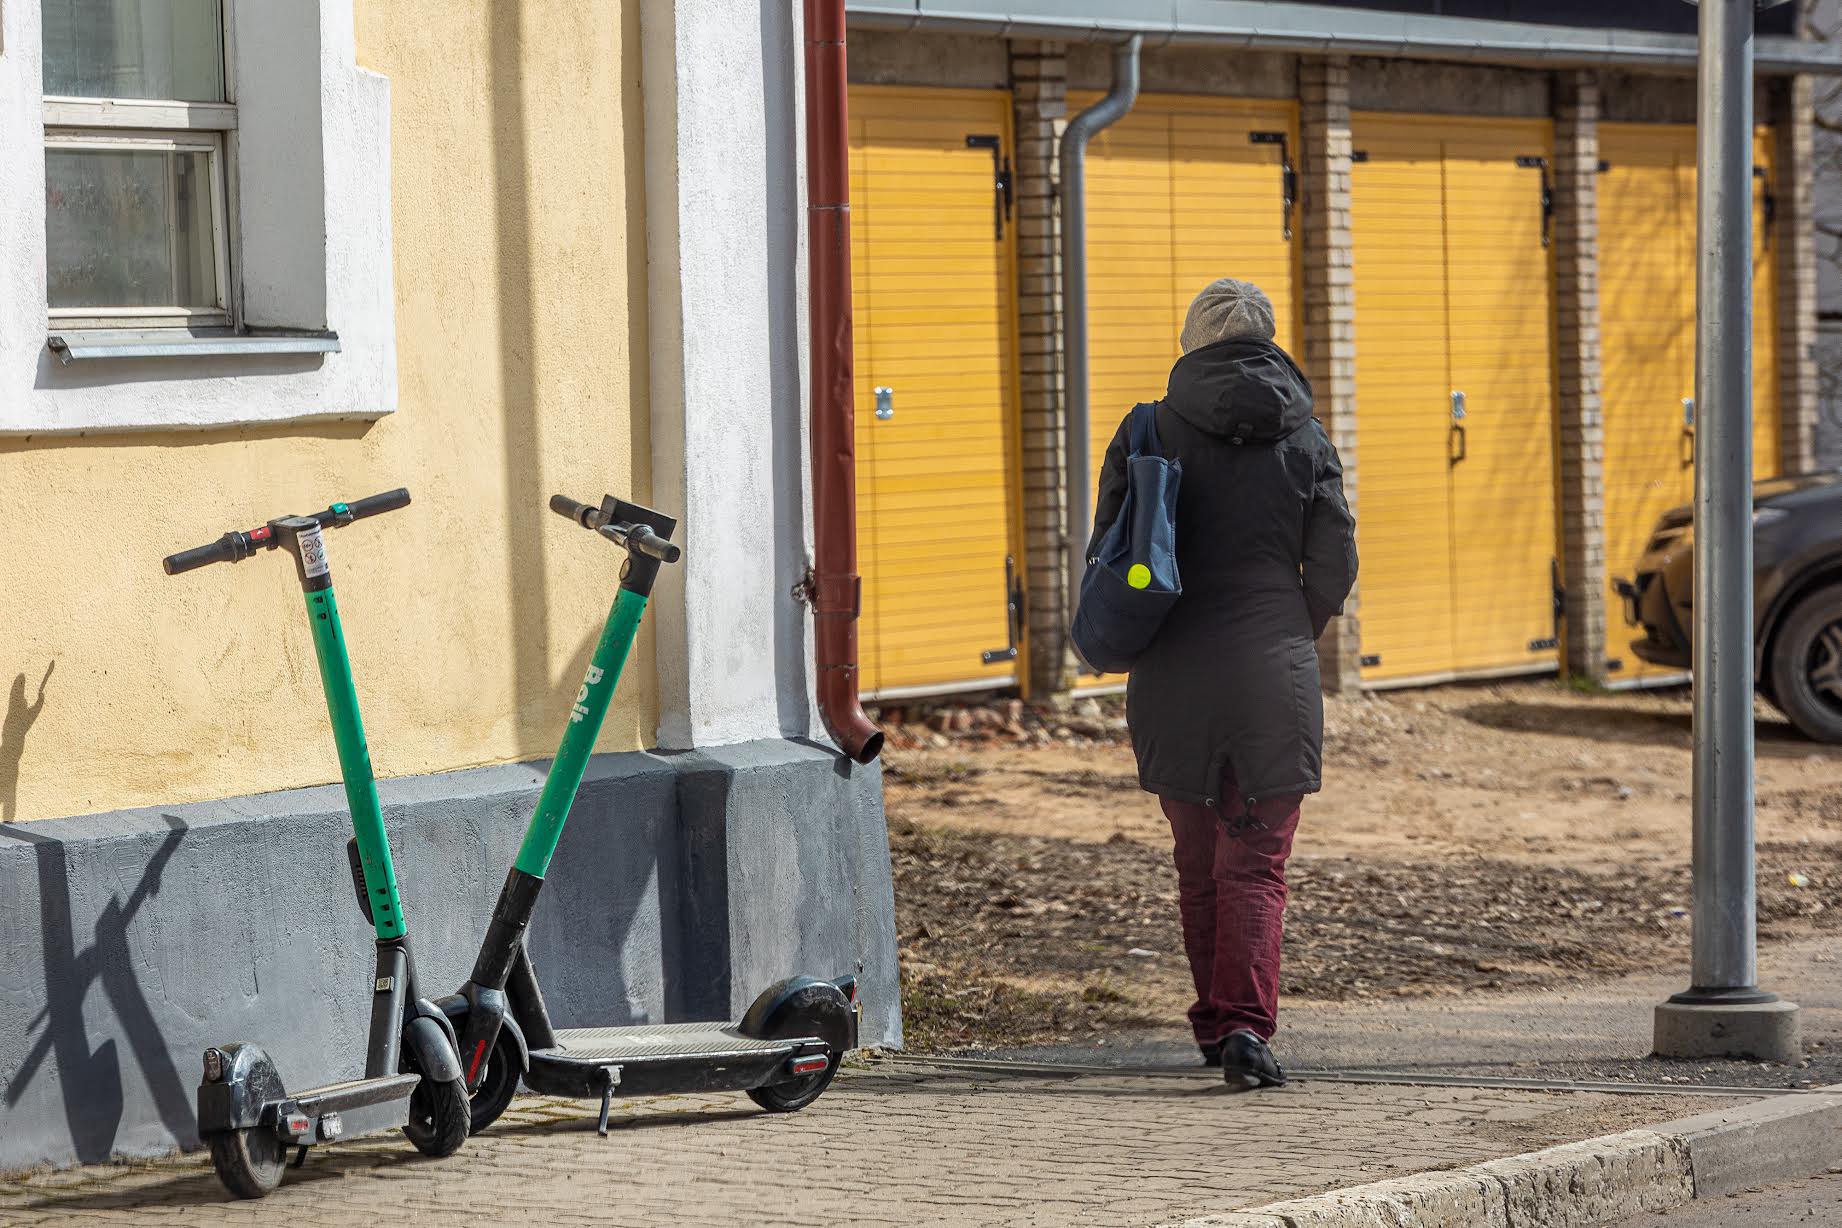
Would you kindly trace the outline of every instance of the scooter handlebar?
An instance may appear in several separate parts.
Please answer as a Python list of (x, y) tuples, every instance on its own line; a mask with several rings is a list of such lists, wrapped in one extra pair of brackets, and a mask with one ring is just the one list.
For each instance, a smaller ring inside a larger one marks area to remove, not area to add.
[(675, 563), (682, 557), (682, 551), (679, 546), (658, 535), (648, 524), (617, 522), (605, 517), (599, 507), (578, 502), (558, 493), (550, 497), (549, 504), (552, 511), (608, 538), (617, 544), (665, 563)]
[[(273, 548), (278, 544), (271, 523), (246, 532), (230, 531), (214, 542), (166, 556), (161, 563), (166, 574), (175, 575), (214, 563), (240, 561), (262, 548)], [(323, 529), (340, 527), (354, 521), (405, 507), (412, 501), (407, 488), (398, 488), (349, 503), (335, 503), (325, 510), (311, 515)]]
[(209, 544), (175, 553), (163, 559), (162, 565), (166, 574), (175, 575), (214, 563), (227, 561), (233, 562), (243, 557), (241, 541), (246, 535), (231, 531), (218, 540)]
[(594, 528), (599, 526), (590, 522), (590, 516), (599, 517), (598, 508), (581, 503), (560, 494), (550, 496), (549, 505), (552, 511), (564, 517), (575, 521), (583, 527)]
[[(409, 506), (411, 501), (410, 494), (406, 487), (393, 490), (367, 497), (346, 505), (352, 519), (360, 519)], [(328, 516), (333, 513), (333, 508), (316, 515), (324, 527), (328, 524)]]

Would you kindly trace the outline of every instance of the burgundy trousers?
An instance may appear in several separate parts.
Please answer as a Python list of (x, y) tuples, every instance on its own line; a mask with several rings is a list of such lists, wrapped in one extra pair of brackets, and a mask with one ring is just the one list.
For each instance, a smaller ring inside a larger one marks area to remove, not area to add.
[[(1172, 827), (1184, 944), (1198, 998), (1188, 1016), (1198, 1044), (1213, 1044), (1237, 1029), (1248, 1029), (1266, 1041), (1275, 1032), (1284, 912), (1287, 896), (1285, 869), (1300, 816), (1301, 794), (1258, 802), (1253, 815), (1262, 824), (1232, 834), (1221, 810), (1160, 797), (1161, 806)], [(1224, 781), (1221, 796), (1232, 800), (1238, 793), (1231, 778)]]

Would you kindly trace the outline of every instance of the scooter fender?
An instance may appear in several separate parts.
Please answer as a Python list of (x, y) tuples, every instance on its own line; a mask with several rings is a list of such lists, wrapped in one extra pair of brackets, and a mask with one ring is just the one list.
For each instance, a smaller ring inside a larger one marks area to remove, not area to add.
[[(433, 1004), (442, 1013), (452, 1029), (458, 1034), (464, 1034), (469, 1019), (473, 1012), (473, 1003), (468, 995), (464, 992), (445, 996)], [(502, 1009), (499, 1025), (500, 1030), (509, 1034), (518, 1057), (521, 1074), (529, 1071), (530, 1065), (527, 1041), (514, 1015)], [(505, 1003), (504, 995), (499, 995), (500, 1002)], [(460, 1053), (460, 1046), (457, 1042), (456, 1053)]]
[(198, 1128), (201, 1138), (261, 1126), (268, 1106), (286, 1100), (287, 1092), (273, 1062), (260, 1047), (252, 1043), (237, 1043), (213, 1047), (220, 1057), (215, 1064), (207, 1056), (207, 1071), (214, 1065), (221, 1072), (218, 1079), (201, 1081), (197, 1095)]
[(442, 1083), (461, 1079), (461, 1066), (453, 1043), (451, 1029), (444, 1026), (447, 1021), (419, 1015), (409, 1020), (404, 1027), (402, 1048), (405, 1059), (413, 1059), (414, 1069), (430, 1082)]
[(850, 1050), (854, 1032), (851, 1006), (844, 992), (835, 984), (810, 977), (800, 976), (785, 979), (770, 986), (757, 997), (738, 1025), (744, 1035), (760, 1039), (785, 1039), (810, 1036), (822, 1039), (839, 1057)]

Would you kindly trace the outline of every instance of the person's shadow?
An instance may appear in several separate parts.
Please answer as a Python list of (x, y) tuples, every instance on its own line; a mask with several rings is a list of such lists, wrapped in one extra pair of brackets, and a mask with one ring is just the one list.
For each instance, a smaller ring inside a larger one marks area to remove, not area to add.
[(46, 685), (55, 667), (55, 660), (48, 664), (45, 673), (38, 686), (35, 701), (29, 706), (26, 701), (26, 677), (23, 672), (16, 675), (12, 685), (5, 717), (0, 724), (0, 820), (10, 820), (15, 817), (21, 763), (24, 752), (26, 736), (44, 709)]
[(166, 815), (169, 832), (155, 850), (126, 900), (112, 896), (95, 923), (93, 942), (78, 951), (72, 915), (68, 855), (63, 840), (18, 824), (0, 825), (0, 835), (36, 846), (46, 1006), (27, 1024), (28, 1033), (39, 1032), (19, 1069), (4, 1081), (4, 1103), (15, 1108), (39, 1070), (53, 1056), (73, 1148), (80, 1162), (100, 1162), (111, 1158), (123, 1114), (125, 1095), (116, 1040), (106, 1039), (92, 1049), (82, 1007), (91, 985), (99, 982), (113, 1009), (115, 1024), (133, 1052), (163, 1124), (176, 1142), (186, 1145), (197, 1135), (191, 1092), (181, 1078), (139, 980), (139, 967), (129, 944), (129, 930), (140, 908), (158, 891), (162, 874), (184, 838), (186, 827), (176, 816)]

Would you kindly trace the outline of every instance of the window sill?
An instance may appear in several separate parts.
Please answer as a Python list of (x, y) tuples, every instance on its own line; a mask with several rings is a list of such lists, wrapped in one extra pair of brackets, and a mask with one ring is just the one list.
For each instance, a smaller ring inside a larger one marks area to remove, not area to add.
[(238, 332), (227, 329), (162, 329), (142, 330), (120, 329), (76, 329), (50, 333), (46, 344), (62, 364), (93, 359), (271, 355), (340, 353), (338, 334), (328, 331), (267, 330), (256, 332)]

